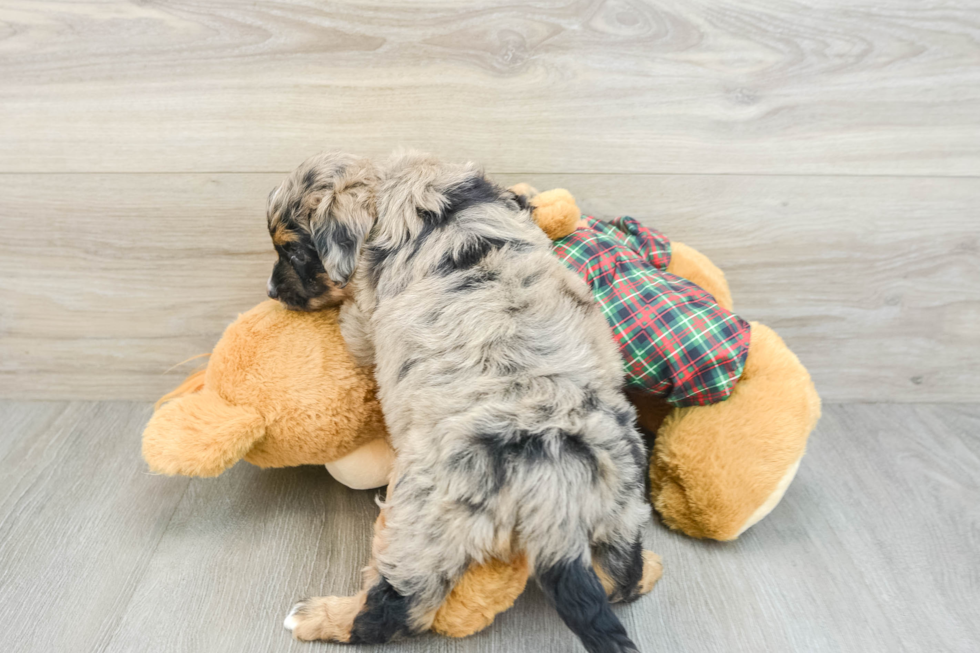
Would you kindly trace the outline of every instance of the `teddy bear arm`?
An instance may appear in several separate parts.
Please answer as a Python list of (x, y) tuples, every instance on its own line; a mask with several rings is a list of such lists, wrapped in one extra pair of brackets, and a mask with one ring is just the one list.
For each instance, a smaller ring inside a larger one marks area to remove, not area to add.
[(708, 257), (691, 247), (674, 240), (671, 244), (671, 258), (667, 272), (691, 281), (712, 295), (717, 303), (727, 310), (731, 311), (733, 307), (731, 292), (724, 274)]
[[(731, 293), (724, 274), (709, 258), (695, 249), (680, 242), (674, 241), (671, 244), (671, 257), (667, 271), (694, 283), (713, 296), (720, 305), (728, 310), (732, 309)], [(637, 410), (639, 424), (650, 433), (656, 433), (666, 418), (675, 409), (662, 397), (644, 393), (630, 393), (629, 397)]]
[(515, 194), (522, 196), (529, 200), (532, 199), (539, 194), (538, 190), (526, 182), (521, 182), (512, 186), (508, 189)]
[(557, 240), (571, 234), (576, 228), (581, 217), (581, 213), (571, 193), (564, 189), (554, 189), (546, 191), (540, 193), (527, 183), (520, 183), (513, 186), (508, 190), (526, 198), (533, 210), (533, 218), (535, 222), (551, 240)]

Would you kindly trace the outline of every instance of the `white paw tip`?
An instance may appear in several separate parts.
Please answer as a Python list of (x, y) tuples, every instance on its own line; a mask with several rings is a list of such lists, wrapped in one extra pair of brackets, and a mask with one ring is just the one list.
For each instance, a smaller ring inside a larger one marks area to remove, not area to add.
[(295, 629), (299, 622), (297, 614), (300, 604), (293, 607), (285, 619), (283, 623), (284, 626), (287, 630), (292, 631)]

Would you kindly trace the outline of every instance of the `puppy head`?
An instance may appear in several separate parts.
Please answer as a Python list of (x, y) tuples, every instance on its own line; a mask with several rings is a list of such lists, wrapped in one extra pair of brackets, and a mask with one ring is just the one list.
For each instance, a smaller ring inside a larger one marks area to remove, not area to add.
[(290, 309), (313, 310), (339, 305), (345, 297), (344, 289), (354, 272), (360, 250), (374, 222), (376, 213), (374, 201), (377, 179), (375, 168), (369, 161), (344, 153), (327, 153), (313, 157), (302, 164), (270, 193), (267, 214), (268, 226), (278, 257), (268, 283), (269, 296), (280, 301)]

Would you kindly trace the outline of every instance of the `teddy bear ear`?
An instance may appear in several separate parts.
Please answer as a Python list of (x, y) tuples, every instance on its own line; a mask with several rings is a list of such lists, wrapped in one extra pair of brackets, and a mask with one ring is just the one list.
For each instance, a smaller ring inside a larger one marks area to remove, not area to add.
[(168, 402), (155, 412), (143, 432), (143, 456), (152, 471), (169, 475), (217, 476), (247, 454), (265, 434), (265, 424), (261, 415), (252, 408), (231, 405), (214, 392), (206, 389), (199, 392), (182, 396)]
[(528, 200), (530, 200), (539, 194), (539, 191), (529, 184), (525, 182), (521, 182), (507, 189), (515, 194), (524, 197)]
[(529, 201), (533, 211), (533, 218), (540, 228), (553, 240), (557, 240), (571, 234), (575, 229), (581, 215), (573, 196), (566, 189), (553, 189), (536, 195)]

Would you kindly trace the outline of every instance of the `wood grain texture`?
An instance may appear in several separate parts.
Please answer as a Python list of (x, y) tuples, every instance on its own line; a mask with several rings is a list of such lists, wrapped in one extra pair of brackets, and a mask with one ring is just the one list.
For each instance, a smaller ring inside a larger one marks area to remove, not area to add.
[[(216, 479), (191, 480), (145, 476), (134, 440), (147, 406), (116, 403), (31, 404), (0, 402), (0, 415), (23, 455), (0, 457), (0, 620), (0, 648), (21, 653), (59, 651), (140, 653), (348, 651), (343, 646), (294, 643), (280, 623), (290, 604), (303, 595), (352, 591), (368, 555), (375, 493), (346, 490), (317, 467), (262, 471), (243, 463)], [(972, 652), (980, 635), (974, 607), (980, 603), (980, 576), (975, 563), (980, 544), (980, 405), (829, 405), (813, 437), (796, 481), (773, 514), (734, 543), (698, 542), (649, 522), (645, 544), (665, 557), (665, 576), (649, 596), (615, 609), (642, 650), (686, 653), (784, 651), (847, 653), (921, 651)], [(393, 653), (555, 653), (582, 650), (534, 585), (484, 632), (460, 641), (429, 635), (384, 647)]]
[(980, 401), (980, 180), (830, 177), (718, 176), (577, 176), (551, 175), (533, 177), (541, 189), (570, 183), (582, 210), (605, 217), (627, 213), (706, 254), (727, 273), (737, 313), (773, 327), (807, 366), (826, 401)]
[(273, 3), (240, 3), (225, 0), (130, 2), (7, 0), (0, 9), (0, 172), (285, 171), (312, 151), (334, 146), (376, 156), (398, 145), (423, 147), (445, 156), (473, 157), (499, 172), (545, 172), (980, 175), (980, 3), (970, 0), (872, 2), (845, 0), (721, 1), (548, 0), (527, 6), (497, 0), (351, 3), (289, 0)]
[(102, 651), (107, 644), (188, 483), (187, 479), (164, 479), (147, 474), (139, 458), (139, 433), (150, 412), (145, 404), (117, 403), (87, 404), (19, 404), (0, 402), (3, 431), (0, 442), (6, 453), (0, 457), (0, 624), (0, 651)]
[(659, 600), (657, 625), (644, 627), (638, 643), (642, 650), (712, 651), (971, 651), (978, 637), (972, 608), (980, 599), (980, 578), (969, 562), (978, 546), (980, 447), (978, 406), (833, 406), (827, 406), (797, 477), (783, 501), (766, 520), (731, 545), (693, 541), (671, 532), (654, 540), (665, 559), (665, 584), (653, 593)]
[[(975, 179), (862, 177), (611, 175), (499, 175), (504, 184), (526, 179), (541, 188), (565, 186), (577, 196), (582, 210), (608, 217), (626, 212), (707, 254), (728, 273), (739, 313), (777, 329), (810, 369), (824, 398), (830, 401), (980, 401), (980, 184)], [(264, 221), (264, 198), (281, 176), (276, 174), (177, 175), (0, 175), (0, 207), (5, 237), (0, 242), (0, 396), (27, 398), (155, 399), (177, 383), (193, 364), (166, 372), (185, 359), (210, 350), (230, 320), (262, 299), (273, 256)]]
[(353, 594), (359, 587), (359, 570), (368, 561), (373, 521), (377, 514), (373, 492), (349, 490), (333, 481), (321, 466), (265, 471), (245, 464), (217, 479), (194, 479), (157, 550), (106, 651), (131, 652), (153, 643), (154, 651), (268, 651), (299, 650), (281, 623), (294, 601), (322, 590)]

